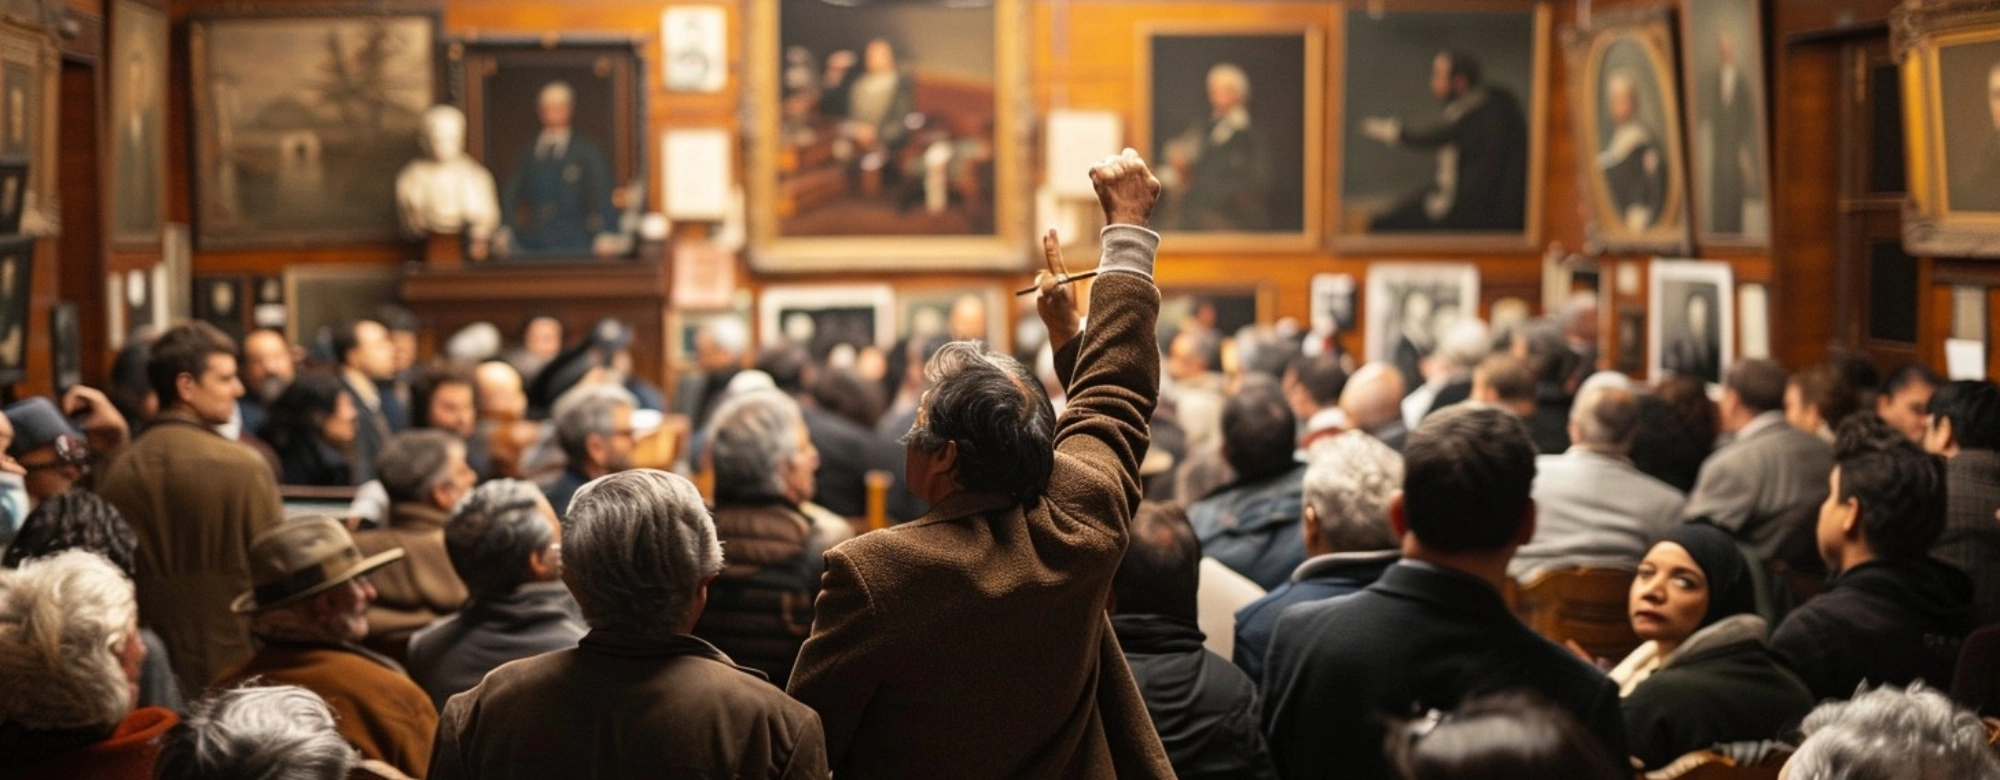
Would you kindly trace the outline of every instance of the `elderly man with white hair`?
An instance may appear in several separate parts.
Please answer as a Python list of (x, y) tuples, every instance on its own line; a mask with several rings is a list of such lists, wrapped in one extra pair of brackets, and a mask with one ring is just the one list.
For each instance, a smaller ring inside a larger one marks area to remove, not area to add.
[(137, 625), (137, 609), (133, 584), (112, 563), (92, 552), (73, 550), (31, 561), (14, 571), (0, 571), (0, 681), (0, 739), (7, 776), (27, 780), (82, 778), (150, 778), (158, 750), (157, 739), (179, 721), (172, 711), (157, 707), (136, 708), (138, 675), (145, 653)]
[(591, 630), (574, 649), (553, 652), (497, 668), (472, 690), (452, 698), (443, 715), (428, 778), (563, 778), (587, 767), (593, 777), (653, 776), (669, 768), (687, 776), (758, 778), (825, 778), (828, 774), (823, 735), (818, 715), (690, 633), (706, 605), (708, 587), (723, 568), (722, 548), (701, 496), (687, 479), (655, 470), (632, 470), (594, 480), (577, 492), (566, 523), (563, 577), (580, 604)]
[(186, 721), (169, 733), (160, 748), (156, 780), (212, 780), (216, 778), (282, 778), (286, 780), (341, 780), (345, 778), (381, 777), (394, 780), (408, 776), (375, 760), (362, 761), (338, 732), (335, 714), (322, 697), (296, 685), (224, 689), (192, 705)]
[(2000, 777), (2000, 760), (1988, 742), (1988, 732), (1976, 714), (1960, 708), (1941, 692), (1913, 683), (1907, 690), (1886, 686), (1860, 693), (1848, 701), (1829, 701), (1808, 715), (1799, 728), (1805, 738), (1780, 772), (1780, 780), (1994, 780)]
[(1350, 428), (1366, 432), (1397, 452), (1401, 451), (1410, 431), (1402, 415), (1401, 402), (1404, 396), (1404, 381), (1401, 372), (1391, 363), (1373, 362), (1363, 366), (1350, 377), (1340, 396), (1339, 407), (1346, 415)]
[(1687, 497), (1673, 487), (1638, 470), (1628, 456), (1639, 425), (1639, 400), (1631, 390), (1599, 385), (1581, 394), (1572, 408), (1568, 427), (1572, 444), (1564, 453), (1539, 455), (1532, 495), (1537, 507), (1537, 526), (1531, 541), (1517, 551), (1508, 569), (1511, 576), (1524, 582), (1540, 572), (1573, 567), (1636, 568), (1652, 545), (1678, 524)]

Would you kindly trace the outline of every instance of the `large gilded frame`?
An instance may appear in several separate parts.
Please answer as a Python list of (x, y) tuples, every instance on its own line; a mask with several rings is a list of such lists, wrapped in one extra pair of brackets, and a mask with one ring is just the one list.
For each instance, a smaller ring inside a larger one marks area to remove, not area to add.
[(2000, 211), (1954, 209), (1947, 184), (1946, 131), (1940, 52), (1956, 46), (2000, 42), (2000, 0), (1914, 0), (1899, 7), (1891, 18), (1893, 44), (1902, 76), (1907, 168), (1907, 190), (1903, 218), (1903, 247), (1912, 256), (2000, 257)]
[[(1674, 10), (1667, 6), (1640, 6), (1595, 13), (1589, 28), (1570, 30), (1566, 37), (1580, 179), (1589, 215), (1587, 230), (1590, 249), (1619, 253), (1689, 254), (1692, 228), (1687, 159), (1675, 41)], [(1604, 175), (1599, 167), (1600, 93), (1594, 86), (1602, 82), (1607, 54), (1613, 46), (1627, 41), (1642, 47), (1653, 84), (1660, 90), (1659, 105), (1665, 186), (1658, 219), (1644, 229), (1634, 229), (1621, 223)]]

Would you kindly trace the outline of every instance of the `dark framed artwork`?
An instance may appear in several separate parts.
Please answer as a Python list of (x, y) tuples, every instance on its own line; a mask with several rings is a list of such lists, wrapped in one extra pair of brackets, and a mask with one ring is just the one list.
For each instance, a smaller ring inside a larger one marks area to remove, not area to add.
[(1648, 337), (1647, 377), (1658, 378), (1669, 372), (1693, 375), (1712, 385), (1718, 384), (1735, 359), (1735, 316), (1733, 274), (1727, 261), (1655, 260), (1650, 263), (1648, 308), (1652, 313)]
[(1275, 304), (1275, 293), (1268, 285), (1254, 285), (1238, 286), (1206, 285), (1165, 285), (1160, 289), (1161, 305), (1156, 328), (1163, 339), (1191, 322), (1210, 330), (1225, 338), (1233, 337), (1243, 327), (1271, 322)]
[(1417, 10), (1378, 12), (1353, 7), (1346, 15), (1341, 120), (1336, 246), (1350, 250), (1533, 249), (1539, 241), (1545, 172), (1550, 11), (1545, 2), (1513, 10), (1495, 10), (1448, 4)]
[(210, 323), (239, 340), (246, 333), (250, 303), (246, 300), (245, 279), (239, 275), (205, 275), (194, 278), (192, 296), (192, 317)]
[(805, 346), (816, 359), (822, 361), (836, 345), (846, 344), (856, 348), (891, 344), (895, 338), (894, 293), (889, 285), (776, 285), (765, 288), (758, 298), (759, 344), (788, 342)]
[(82, 363), (79, 312), (76, 302), (64, 299), (52, 307), (49, 314), (53, 380), (55, 397), (60, 399), (67, 389), (82, 383)]
[(287, 327), (288, 315), (286, 304), (284, 278), (277, 276), (256, 276), (251, 279), (253, 303), (251, 313), (253, 327), (283, 330)]
[(1697, 238), (1700, 243), (1768, 247), (1771, 233), (1766, 75), (1760, 7), (1758, 0), (1681, 0), (1682, 48), (1686, 93), (1692, 190)]
[(1174, 234), (1175, 246), (1199, 249), (1308, 250), (1321, 244), (1323, 205), (1324, 32), (1311, 25), (1245, 26), (1205, 24), (1197, 26), (1145, 27), (1140, 31), (1140, 103), (1134, 130), (1135, 143), (1161, 178), (1164, 192), (1154, 215), (1154, 226)]
[(28, 193), (29, 165), (24, 162), (0, 162), (0, 235), (20, 234)]
[(164, 137), (165, 99), (167, 84), (168, 22), (164, 9), (140, 0), (115, 0), (111, 6), (109, 67), (110, 101), (108, 124), (111, 173), (109, 226), (112, 243), (119, 245), (157, 245), (164, 220), (166, 153)]
[(393, 187), (398, 170), (418, 154), (420, 115), (436, 101), (436, 12), (370, 8), (298, 6), (284, 12), (213, 12), (189, 20), (189, 37), (194, 136), (196, 240), (204, 248), (296, 247), (332, 243), (394, 242), (400, 239)]
[(750, 150), (751, 264), (762, 272), (881, 270), (1019, 270), (1034, 257), (1027, 228), (1029, 196), (1025, 174), (1031, 151), (1019, 120), (1027, 109), (1024, 0), (971, 3), (935, 0), (874, 4), (755, 0), (749, 4), (749, 77), (756, 117)]
[(1903, 248), (1912, 255), (2000, 257), (2000, 91), (2000, 15), (2000, 3), (1993, 0), (1954, 0), (1902, 5), (1891, 18), (1895, 46), (1902, 68), (1908, 184), (1903, 231)]
[(16, 232), (29, 235), (54, 235), (59, 231), (60, 221), (57, 199), (56, 162), (58, 158), (57, 137), (60, 62), (57, 48), (47, 33), (9, 23), (0, 23), (0, 161), (27, 164), (26, 178), (18, 206), (21, 215)]
[(636, 43), (628, 39), (563, 38), (552, 45), (540, 38), (480, 38), (452, 44), (450, 51), (454, 97), (467, 113), (467, 152), (493, 172), (501, 203), (501, 226), (494, 239), (494, 257), (511, 260), (571, 260), (630, 256), (634, 247), (638, 217), (645, 209), (644, 78)]
[(29, 320), (35, 238), (15, 236), (0, 239), (0, 385), (12, 384), (23, 380), (30, 327)]
[(1589, 239), (1594, 250), (1685, 254), (1691, 242), (1687, 180), (1671, 8), (1638, 6), (1593, 14), (1590, 28), (1572, 31), (1568, 38), (1571, 91)]
[(1481, 280), (1478, 266), (1470, 263), (1375, 262), (1368, 265), (1363, 316), (1367, 360), (1389, 362), (1404, 376), (1406, 389), (1423, 383), (1422, 365), (1461, 319), (1480, 316)]
[(923, 338), (933, 336), (948, 336), (953, 339), (979, 339), (995, 350), (1005, 350), (1012, 341), (1007, 322), (1009, 302), (1001, 289), (995, 286), (952, 285), (939, 286), (901, 287), (896, 292), (896, 338)]
[(288, 308), (289, 318), (284, 328), (291, 344), (314, 345), (322, 330), (345, 320), (374, 317), (383, 304), (396, 302), (402, 277), (399, 269), (392, 267), (367, 267), (348, 265), (295, 264), (287, 267), (283, 278), (286, 299), (295, 303)]

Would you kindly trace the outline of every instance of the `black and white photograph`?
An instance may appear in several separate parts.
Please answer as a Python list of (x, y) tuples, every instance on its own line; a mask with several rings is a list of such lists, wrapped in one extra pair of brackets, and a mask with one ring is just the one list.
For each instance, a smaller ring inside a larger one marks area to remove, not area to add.
[(729, 76), (727, 13), (721, 5), (700, 6), (672, 6), (662, 13), (661, 41), (664, 52), (663, 70), (667, 89), (677, 92), (713, 93), (723, 91)]
[(856, 348), (893, 343), (895, 335), (895, 294), (889, 285), (775, 285), (764, 289), (758, 300), (759, 340), (763, 343), (787, 342), (806, 346), (815, 359), (823, 361), (837, 346), (844, 344)]
[(1169, 232), (1224, 236), (1235, 246), (1247, 240), (1316, 240), (1319, 218), (1322, 94), (1322, 31), (1312, 27), (1232, 29), (1210, 25), (1198, 29), (1152, 29), (1144, 42), (1147, 68), (1139, 139), (1164, 187), (1154, 225)]
[(233, 337), (240, 339), (245, 332), (247, 302), (243, 287), (243, 277), (234, 275), (203, 275), (193, 279), (192, 312), (195, 318), (212, 324)]
[(59, 399), (70, 387), (82, 384), (82, 358), (79, 314), (77, 305), (74, 301), (64, 300), (51, 307), (49, 315), (50, 319), (51, 358), (54, 389)]
[(1006, 325), (1006, 304), (997, 288), (964, 286), (900, 288), (897, 292), (897, 338), (925, 338), (939, 335), (955, 340), (971, 339), (984, 341), (997, 349), (1004, 349), (1009, 340)]
[(1548, 8), (1540, 4), (1523, 11), (1427, 10), (1393, 11), (1353, 8), (1347, 13), (1341, 141), (1339, 234), (1344, 238), (1402, 236), (1406, 243), (1447, 237), (1531, 242), (1540, 211), (1539, 192), (1544, 123), (1542, 86), (1546, 77)]
[(1650, 264), (1648, 356), (1647, 376), (1657, 378), (1673, 372), (1697, 377), (1710, 384), (1718, 384), (1735, 357), (1735, 319), (1733, 275), (1728, 262), (1681, 260), (1654, 260)]
[(0, 384), (9, 384), (20, 381), (24, 377), (29, 336), (30, 301), (32, 297), (31, 279), (35, 241), (31, 238), (14, 237), (0, 240)]
[(1670, 13), (1666, 8), (1634, 8), (1596, 14), (1590, 29), (1576, 33), (1570, 42), (1572, 97), (1591, 242), (1608, 251), (1684, 252), (1690, 241), (1681, 110)]
[(1704, 244), (1719, 242), (1757, 246), (1768, 243), (1770, 230), (1765, 72), (1759, 4), (1756, 0), (1682, 0), (1682, 61), (1685, 72), (1693, 191), (1698, 233)]
[(1369, 265), (1366, 281), (1366, 298), (1363, 310), (1367, 360), (1392, 362), (1403, 375), (1407, 391), (1423, 384), (1422, 364), (1461, 317), (1479, 317), (1480, 279), (1478, 268), (1474, 264), (1376, 262)]

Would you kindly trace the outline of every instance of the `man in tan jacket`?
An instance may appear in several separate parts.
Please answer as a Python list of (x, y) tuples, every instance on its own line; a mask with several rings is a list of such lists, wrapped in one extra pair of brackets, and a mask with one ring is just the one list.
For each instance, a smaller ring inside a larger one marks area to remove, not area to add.
[(168, 330), (154, 343), (146, 372), (163, 410), (141, 435), (102, 471), (96, 491), (124, 516), (139, 538), (136, 585), (142, 624), (154, 629), (164, 641), (183, 691), (202, 691), (221, 671), (248, 658), (252, 650), (243, 619), (229, 609), (230, 600), (251, 586), (248, 555), (252, 538), (282, 522), (282, 504), (271, 468), (252, 448), (219, 436), (214, 427), (228, 422), (242, 391), (233, 342), (215, 327), (197, 321)]
[[(1145, 227), (1161, 185), (1130, 149), (1090, 172), (1107, 218), (1099, 276), (1092, 285), (1089, 329), (1079, 334), (1066, 280), (1043, 276), (1039, 306), (1055, 347), (1076, 365), (1064, 417), (1058, 422), (1038, 380), (1019, 363), (966, 341), (941, 348), (926, 369), (933, 380), (906, 441), (906, 471), (911, 491), (934, 505), (927, 516), (890, 530), (862, 535), (829, 551), (812, 634), (801, 650), (789, 692), (818, 711), (825, 728), (829, 763), (842, 779), (914, 777), (1174, 777), (1104, 611), (1140, 492), (1138, 469), (1148, 445), (1148, 424), (1158, 393), (1159, 359), (1154, 335), (1159, 299), (1151, 274), (1158, 236)], [(1043, 244), (1055, 271), (1058, 250), (1052, 233)]]
[(368, 609), (368, 635), (363, 645), (400, 662), (406, 660), (410, 636), (439, 617), (457, 612), (469, 596), (446, 551), (444, 530), (453, 508), (473, 489), (477, 477), (465, 460), (466, 443), (447, 432), (421, 429), (391, 436), (377, 457), (376, 468), (390, 501), (386, 527), (354, 533), (355, 543), (367, 556), (400, 547), (408, 556), (372, 577), (378, 594)]

